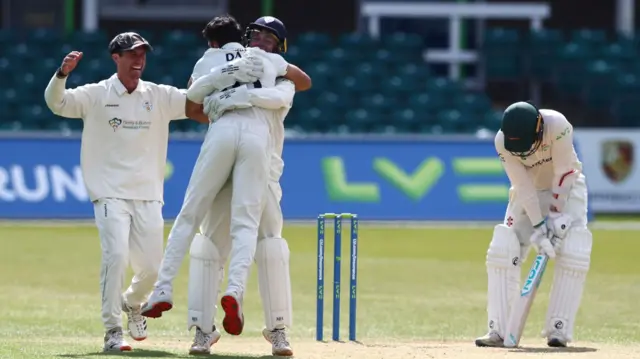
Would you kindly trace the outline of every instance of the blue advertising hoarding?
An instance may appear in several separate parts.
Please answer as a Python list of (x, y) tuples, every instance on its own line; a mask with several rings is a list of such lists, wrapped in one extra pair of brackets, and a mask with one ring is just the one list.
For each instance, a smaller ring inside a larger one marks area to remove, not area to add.
[[(500, 221), (504, 215), (508, 193), (508, 181), (496, 156), (492, 141), (476, 140), (421, 140), (294, 139), (286, 141), (284, 154), (285, 170), (282, 180), (283, 194), (282, 206), (286, 219), (310, 219), (323, 212), (354, 212), (364, 219), (387, 220), (483, 220)], [(54, 219), (63, 218), (92, 218), (93, 210), (83, 184), (79, 163), (80, 140), (73, 138), (2, 138), (0, 145), (0, 218)], [(164, 213), (165, 218), (174, 218), (178, 213), (186, 186), (200, 147), (201, 140), (171, 139), (169, 147)]]

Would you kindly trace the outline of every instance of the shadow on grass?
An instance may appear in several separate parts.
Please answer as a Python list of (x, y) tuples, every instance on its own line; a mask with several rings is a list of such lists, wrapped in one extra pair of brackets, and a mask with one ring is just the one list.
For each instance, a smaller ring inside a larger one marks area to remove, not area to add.
[[(115, 352), (111, 353), (105, 352), (91, 352), (83, 354), (61, 354), (56, 357), (63, 358), (74, 358), (76, 359), (106, 356), (140, 358), (192, 358), (196, 357), (186, 354), (177, 354), (165, 351), (140, 349), (135, 349), (134, 351), (128, 352)], [(260, 359), (277, 358), (273, 356), (251, 356), (244, 354), (224, 354), (217, 353), (209, 355), (204, 355), (208, 358), (231, 359)]]
[(583, 347), (577, 347), (555, 348), (531, 348), (524, 347), (520, 348), (509, 350), (510, 352), (531, 353), (587, 353), (599, 351), (595, 348)]

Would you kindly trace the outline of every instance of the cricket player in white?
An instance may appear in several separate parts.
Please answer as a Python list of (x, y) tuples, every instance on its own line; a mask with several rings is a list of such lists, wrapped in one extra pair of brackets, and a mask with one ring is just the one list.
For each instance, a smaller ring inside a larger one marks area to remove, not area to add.
[[(592, 235), (587, 226), (587, 188), (581, 165), (573, 146), (573, 128), (564, 116), (557, 111), (545, 109), (539, 110), (527, 101), (511, 104), (504, 112), (501, 129), (495, 137), (495, 146), (512, 186), (504, 223), (496, 226), (486, 257), (488, 280), (488, 333), (476, 340), (476, 346), (503, 347), (507, 320), (512, 306), (520, 290), (520, 268), (531, 244), (540, 253), (556, 259), (555, 270), (545, 326), (542, 335), (547, 338), (547, 344), (552, 347), (565, 347), (572, 339), (576, 317), (590, 264), (592, 245)], [(559, 230), (563, 225), (569, 229), (564, 231)], [(558, 235), (553, 244), (549, 239)]]
[[(267, 203), (260, 222), (255, 260), (258, 266), (259, 287), (263, 305), (266, 327), (262, 334), (272, 346), (272, 354), (278, 356), (293, 356), (285, 329), (292, 324), (292, 306), (289, 267), (289, 249), (286, 240), (282, 238), (283, 218), (280, 203), (282, 192), (279, 182), (283, 169), (282, 153), (284, 142), (284, 120), (289, 111), (295, 92), (295, 83), (283, 78), (278, 78), (275, 87), (250, 89), (244, 85), (239, 87), (232, 94), (229, 90), (206, 97), (203, 111), (214, 121), (227, 111), (250, 106), (272, 110), (271, 133), (275, 149), (271, 157)], [(214, 202), (191, 246), (191, 257), (190, 264), (188, 328), (196, 327), (195, 337), (190, 350), (190, 354), (208, 354), (213, 343), (219, 340), (220, 334), (215, 327), (215, 314), (219, 288), (222, 282), (224, 267), (230, 251), (229, 240), (230, 202), (233, 183), (227, 182)], [(266, 51), (282, 53), (286, 51), (286, 31), (283, 23), (274, 18), (262, 17), (249, 25), (245, 34), (245, 45), (259, 47)]]
[[(99, 231), (102, 254), (101, 275), (102, 317), (106, 333), (104, 340), (104, 351), (128, 351), (132, 348), (123, 338), (121, 312), (127, 313), (129, 334), (135, 340), (144, 340), (147, 336), (146, 320), (140, 313), (140, 306), (152, 289), (162, 260), (164, 223), (162, 215), (164, 178), (170, 121), (185, 118), (185, 90), (140, 80), (146, 61), (146, 53), (152, 46), (137, 33), (124, 33), (115, 37), (108, 46), (117, 67), (117, 73), (107, 80), (67, 90), (65, 86), (67, 76), (75, 69), (84, 53), (75, 51), (66, 56), (60, 68), (50, 81), (45, 91), (45, 100), (52, 112), (63, 117), (83, 119), (84, 123), (82, 135), (81, 164), (85, 184), (94, 207), (96, 224)], [(123, 294), (124, 276), (129, 262), (135, 274), (129, 287)]]
[[(231, 229), (232, 245), (228, 288), (221, 301), (226, 314), (222, 324), (229, 334), (238, 335), (242, 332), (244, 321), (241, 306), (242, 297), (251, 265), (255, 256), (260, 219), (265, 204), (270, 157), (273, 150), (270, 138), (270, 113), (266, 110), (245, 106), (246, 108), (226, 113), (217, 121), (211, 125), (192, 176), (182, 209), (169, 237), (169, 242), (156, 287), (143, 311), (143, 316), (158, 317), (172, 306), (172, 282), (195, 234), (219, 192), (232, 174), (233, 187), (231, 211)], [(237, 81), (236, 87), (244, 83), (263, 88), (275, 87), (276, 76), (287, 76), (292, 67), (279, 55), (267, 53), (258, 49), (245, 49), (240, 43), (243, 32), (239, 32), (236, 43), (218, 41), (203, 55), (194, 68), (193, 82), (188, 92), (189, 103), (201, 104), (210, 93), (234, 86), (236, 79), (231, 78), (230, 73), (245, 73), (254, 78)], [(232, 94), (243, 89), (231, 88), (227, 94)]]

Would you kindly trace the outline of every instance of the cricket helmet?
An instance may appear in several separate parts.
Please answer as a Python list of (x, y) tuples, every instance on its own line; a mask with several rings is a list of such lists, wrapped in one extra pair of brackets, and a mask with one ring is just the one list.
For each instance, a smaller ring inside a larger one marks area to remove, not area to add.
[(246, 29), (244, 38), (245, 46), (248, 46), (250, 41), (251, 36), (251, 32), (256, 31), (265, 30), (271, 32), (275, 37), (278, 41), (278, 50), (282, 53), (286, 53), (287, 49), (287, 32), (285, 26), (282, 21), (274, 17), (270, 16), (263, 16), (248, 25)]
[(516, 102), (508, 107), (504, 112), (502, 119), (501, 130), (504, 135), (504, 148), (514, 156), (525, 157), (535, 153), (540, 146), (542, 142), (544, 123), (542, 116), (536, 106), (529, 102)]

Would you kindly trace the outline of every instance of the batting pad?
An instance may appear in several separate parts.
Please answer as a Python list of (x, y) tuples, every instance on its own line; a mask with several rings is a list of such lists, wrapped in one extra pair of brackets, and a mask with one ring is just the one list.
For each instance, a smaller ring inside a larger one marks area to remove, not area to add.
[(290, 252), (286, 240), (279, 238), (266, 238), (258, 241), (255, 259), (258, 267), (258, 283), (264, 311), (266, 328), (270, 330), (278, 328), (291, 327), (292, 323), (292, 300), (289, 267), (289, 262)]
[(190, 248), (190, 258), (188, 292), (188, 331), (194, 326), (196, 326), (206, 333), (211, 333), (213, 329), (219, 287), (224, 275), (224, 263), (221, 263), (219, 253), (213, 242), (208, 238), (201, 234), (196, 234)]
[(494, 331), (504, 338), (510, 308), (518, 294), (520, 287), (520, 264), (521, 247), (514, 230), (503, 224), (495, 225), (493, 237), (488, 250), (486, 260), (488, 279), (488, 323), (489, 329)]
[(557, 257), (546, 322), (546, 327), (542, 334), (546, 338), (553, 330), (560, 330), (568, 341), (572, 340), (576, 316), (579, 308), (588, 270), (590, 266), (590, 257), (592, 249), (592, 234), (587, 227), (576, 228), (572, 227), (563, 242), (561, 250)]

